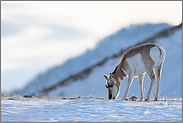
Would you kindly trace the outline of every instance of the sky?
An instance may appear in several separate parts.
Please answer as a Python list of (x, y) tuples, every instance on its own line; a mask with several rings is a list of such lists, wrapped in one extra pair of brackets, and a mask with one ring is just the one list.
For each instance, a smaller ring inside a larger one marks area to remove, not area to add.
[(42, 73), (55, 66), (60, 65), (67, 60), (71, 58), (76, 57), (83, 53), (88, 49), (94, 48), (97, 42), (105, 37), (115, 33), (123, 27), (127, 27), (132, 24), (155, 23), (167, 23), (171, 25), (179, 25), (182, 21), (182, 1), (2, 1), (1, 4), (1, 91), (6, 92), (10, 92), (15, 89), (19, 89), (26, 86), (26, 84), (39, 74)]

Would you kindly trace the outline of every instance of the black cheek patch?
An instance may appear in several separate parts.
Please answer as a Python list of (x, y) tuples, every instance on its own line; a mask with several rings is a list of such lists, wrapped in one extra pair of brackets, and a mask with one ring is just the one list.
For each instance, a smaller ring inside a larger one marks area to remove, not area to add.
[(113, 87), (112, 83), (111, 85), (108, 85), (108, 87)]

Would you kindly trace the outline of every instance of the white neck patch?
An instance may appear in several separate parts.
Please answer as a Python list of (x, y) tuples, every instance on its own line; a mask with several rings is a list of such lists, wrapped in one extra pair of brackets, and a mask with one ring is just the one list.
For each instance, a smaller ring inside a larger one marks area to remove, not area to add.
[(121, 69), (128, 77), (128, 75), (125, 70), (121, 67)]
[(120, 79), (120, 78), (121, 77), (118, 77), (118, 80), (120, 83), (124, 80)]
[[(116, 96), (117, 96), (117, 94), (118, 90), (116, 86), (117, 85), (113, 86), (112, 95), (112, 97)], [(116, 98), (117, 98), (118, 97), (116, 97)]]

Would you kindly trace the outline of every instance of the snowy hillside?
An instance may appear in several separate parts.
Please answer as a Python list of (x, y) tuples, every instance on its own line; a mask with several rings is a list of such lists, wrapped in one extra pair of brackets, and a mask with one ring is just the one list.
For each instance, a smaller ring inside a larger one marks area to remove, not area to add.
[[(166, 56), (165, 61), (163, 66), (161, 83), (160, 84), (160, 97), (163, 98), (182, 97), (182, 74), (181, 70), (182, 66), (182, 31), (180, 28), (179, 30), (175, 32), (172, 36), (165, 38), (161, 38), (155, 41), (158, 44), (163, 47), (166, 51)], [(78, 95), (86, 96), (93, 95), (91, 96), (96, 96), (107, 97), (107, 89), (103, 86), (105, 85), (105, 81), (103, 75), (113, 71), (116, 65), (119, 61), (121, 58), (121, 56), (107, 61), (107, 63), (100, 67), (95, 68), (92, 72), (87, 78), (83, 79), (79, 79), (68, 86), (59, 87), (48, 94), (52, 97), (61, 95), (64, 96), (72, 96), (74, 97)], [(134, 95), (138, 97), (140, 96), (140, 90), (137, 78), (135, 78), (131, 86), (129, 93), (129, 97)], [(124, 94), (127, 84), (127, 77), (122, 83), (120, 89), (120, 93), (119, 98), (122, 98)], [(144, 81), (144, 95), (146, 95), (150, 85), (150, 81), (146, 74)], [(156, 96), (155, 95), (156, 85), (155, 83), (152, 93), (152, 97)]]
[[(111, 56), (117, 53), (122, 49), (125, 49), (131, 46), (133, 46), (142, 41), (152, 36), (156, 33), (162, 30), (171, 27), (166, 24), (158, 24), (154, 25), (150, 24), (146, 24), (144, 25), (134, 25), (123, 29), (117, 32), (117, 33), (102, 40), (97, 44), (95, 49), (86, 51), (85, 53), (78, 57), (66, 61), (63, 65), (57, 66), (40, 75), (33, 80), (23, 89), (15, 92), (17, 94), (23, 95), (27, 93), (39, 94), (44, 88), (48, 88), (73, 75), (101, 61), (107, 57)], [(182, 60), (181, 53), (182, 31), (181, 29), (177, 31), (171, 36), (165, 38), (161, 38), (155, 41), (155, 42), (161, 46), (166, 50), (167, 54), (163, 68), (162, 75), (162, 79), (160, 85), (160, 96), (166, 97), (177, 96), (182, 96), (181, 91), (181, 64), (182, 66), (181, 58)], [(67, 97), (80, 95), (85, 96), (91, 95), (94, 96), (98, 96), (107, 97), (107, 91), (104, 86), (105, 85), (105, 81), (102, 74), (107, 74), (113, 70), (121, 58), (121, 56), (109, 60), (104, 64), (100, 66), (94, 68), (90, 74), (86, 77), (72, 81), (71, 79), (70, 84), (64, 86), (60, 86), (48, 92), (47, 96), (55, 97), (60, 96), (67, 96)], [(131, 87), (129, 92), (129, 96), (133, 95), (140, 96), (139, 89), (137, 79), (134, 79)], [(148, 89), (150, 84), (149, 78), (145, 75), (144, 84), (144, 94), (146, 95)], [(126, 78), (121, 86), (121, 92), (118, 98), (122, 97), (126, 88)], [(156, 84), (153, 90), (153, 95), (155, 94), (155, 90)], [(175, 71), (172, 73), (172, 69)]]

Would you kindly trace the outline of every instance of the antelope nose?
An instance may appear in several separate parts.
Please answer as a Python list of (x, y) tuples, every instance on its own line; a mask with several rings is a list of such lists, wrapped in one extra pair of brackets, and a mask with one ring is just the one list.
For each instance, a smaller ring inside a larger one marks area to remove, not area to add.
[(109, 99), (112, 99), (112, 94), (109, 94)]

